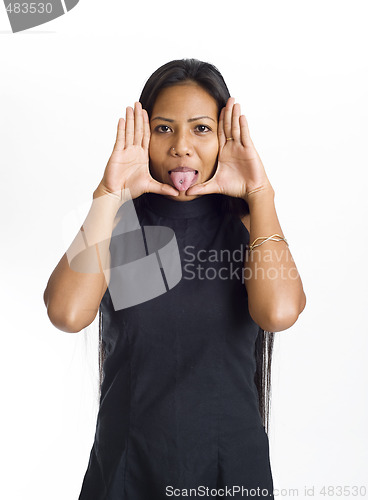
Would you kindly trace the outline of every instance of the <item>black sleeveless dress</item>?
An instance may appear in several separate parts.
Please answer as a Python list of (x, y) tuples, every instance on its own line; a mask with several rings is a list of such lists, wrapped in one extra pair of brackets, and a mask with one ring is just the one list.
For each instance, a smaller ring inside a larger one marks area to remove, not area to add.
[[(112, 274), (124, 282), (124, 290), (113, 285), (107, 289), (100, 306), (102, 317), (102, 340), (106, 355), (103, 367), (104, 374), (95, 437), (79, 500), (161, 500), (169, 497), (184, 498), (196, 495), (214, 497), (217, 491), (219, 496), (245, 497), (245, 488), (254, 492), (248, 496), (273, 498), (273, 484), (269, 455), (269, 444), (258, 407), (258, 394), (254, 379), (256, 367), (255, 350), (258, 326), (249, 315), (246, 289), (242, 273), (245, 248), (249, 241), (249, 234), (239, 217), (221, 212), (221, 194), (203, 195), (191, 201), (180, 202), (151, 192), (121, 207), (123, 216), (113, 232), (110, 245)], [(119, 301), (133, 282), (138, 281), (142, 276), (132, 303)], [(151, 245), (148, 236), (154, 227), (164, 230)], [(128, 262), (134, 273), (116, 274)], [(136, 241), (131, 242), (134, 235), (140, 234), (144, 251)], [(179, 257), (179, 272), (176, 258), (167, 258), (168, 254), (175, 257), (175, 251)], [(157, 287), (150, 287), (155, 280)]]

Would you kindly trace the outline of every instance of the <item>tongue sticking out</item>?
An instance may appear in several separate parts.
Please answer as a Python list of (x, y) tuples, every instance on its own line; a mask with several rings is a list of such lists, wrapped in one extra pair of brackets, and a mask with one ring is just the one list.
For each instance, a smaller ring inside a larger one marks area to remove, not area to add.
[(194, 169), (189, 171), (171, 171), (170, 174), (172, 180), (174, 184), (176, 189), (180, 191), (186, 191), (195, 181), (197, 177), (198, 171), (197, 173)]

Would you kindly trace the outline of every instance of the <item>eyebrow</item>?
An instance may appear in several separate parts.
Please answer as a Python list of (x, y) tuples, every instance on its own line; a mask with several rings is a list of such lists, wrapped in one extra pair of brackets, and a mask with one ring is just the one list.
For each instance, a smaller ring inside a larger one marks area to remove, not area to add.
[[(187, 122), (191, 122), (199, 120), (205, 118), (207, 118), (215, 122), (216, 121), (212, 118), (208, 116), (198, 116), (200, 117), (191, 118), (187, 120)], [(171, 123), (175, 121), (176, 120), (166, 118), (159, 116), (158, 116), (154, 118), (150, 121), (159, 120), (157, 119), (161, 120), (166, 121)]]

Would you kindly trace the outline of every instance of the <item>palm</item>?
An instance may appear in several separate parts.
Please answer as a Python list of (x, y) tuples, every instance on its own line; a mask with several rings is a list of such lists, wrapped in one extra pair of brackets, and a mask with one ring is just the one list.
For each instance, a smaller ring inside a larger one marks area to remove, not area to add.
[(119, 192), (123, 190), (129, 191), (127, 195), (133, 199), (139, 197), (141, 194), (151, 192), (176, 196), (179, 192), (173, 187), (159, 182), (153, 179), (149, 171), (149, 151), (150, 132), (148, 116), (146, 111), (142, 109), (140, 103), (136, 103), (133, 116), (133, 110), (129, 106), (127, 109), (126, 122), (123, 118), (119, 120), (117, 136), (113, 151), (105, 170), (102, 183), (108, 192)]
[(132, 145), (121, 151), (114, 151), (110, 158), (107, 171), (105, 177), (106, 181), (111, 185), (115, 186), (120, 185), (122, 189), (130, 189), (132, 198), (135, 198), (135, 192), (145, 192), (150, 182), (150, 177), (148, 166), (149, 160), (148, 151), (145, 151), (141, 146)]
[[(202, 184), (195, 185), (187, 191), (190, 195), (201, 194), (220, 193), (235, 197), (246, 198), (247, 194), (251, 190), (265, 187), (270, 185), (263, 165), (250, 137), (247, 122), (245, 116), (240, 114), (240, 107), (238, 104), (234, 105), (234, 99), (230, 98), (220, 114), (218, 131), (219, 141), (219, 149), (217, 169), (214, 176), (209, 180)], [(233, 140), (227, 140), (227, 138), (233, 138)]]

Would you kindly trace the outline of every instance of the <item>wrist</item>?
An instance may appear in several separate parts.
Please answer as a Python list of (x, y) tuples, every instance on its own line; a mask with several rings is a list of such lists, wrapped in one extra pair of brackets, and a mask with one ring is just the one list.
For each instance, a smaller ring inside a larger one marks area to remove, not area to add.
[(124, 194), (122, 189), (113, 191), (110, 190), (105, 187), (104, 184), (100, 183), (93, 193), (93, 198), (94, 200), (101, 197), (104, 197), (104, 199), (109, 200), (117, 204), (122, 204), (125, 200), (126, 202), (126, 197), (122, 195)]
[(246, 194), (243, 198), (248, 204), (250, 206), (257, 203), (261, 200), (261, 203), (267, 201), (267, 200), (271, 200), (273, 201), (275, 196), (275, 192), (271, 185), (269, 183), (269, 185), (252, 190), (247, 193)]

